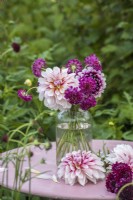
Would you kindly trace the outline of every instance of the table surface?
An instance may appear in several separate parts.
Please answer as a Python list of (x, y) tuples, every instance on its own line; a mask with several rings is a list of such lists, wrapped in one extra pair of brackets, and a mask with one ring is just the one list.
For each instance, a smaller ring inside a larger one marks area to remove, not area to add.
[[(42, 197), (48, 197), (58, 199), (90, 200), (115, 200), (116, 195), (107, 191), (105, 187), (105, 180), (103, 181), (99, 181), (96, 185), (90, 182), (87, 183), (84, 187), (78, 184), (74, 185), (75, 186), (66, 185), (62, 179), (59, 183), (56, 183), (51, 180), (46, 180), (37, 178), (33, 178), (31, 182), (31, 191), (32, 195), (34, 195)], [(34, 154), (31, 158), (31, 166), (32, 168), (41, 172), (47, 171), (49, 170), (51, 174), (56, 174), (56, 147), (55, 143), (52, 143), (52, 147), (49, 151), (41, 150), (37, 147), (30, 147), (31, 151), (35, 152), (34, 153)], [(133, 147), (133, 142), (122, 141), (104, 140), (93, 140), (92, 145), (92, 147), (96, 153), (99, 149), (102, 149), (104, 143), (105, 143), (107, 148), (111, 150), (112, 149), (118, 144), (129, 144)], [(9, 164), (8, 169), (8, 188), (12, 189), (13, 188), (14, 176), (14, 172), (15, 172), (13, 164)], [(29, 183), (28, 181), (23, 184), (21, 191), (25, 193), (29, 193)], [(7, 187), (6, 181), (2, 181), (2, 173), (0, 173), (0, 182), (3, 186)], [(23, 164), (23, 168), (24, 170), (28, 167), (28, 159), (25, 159), (24, 163)], [(46, 159), (46, 164), (40, 163), (41, 159)]]

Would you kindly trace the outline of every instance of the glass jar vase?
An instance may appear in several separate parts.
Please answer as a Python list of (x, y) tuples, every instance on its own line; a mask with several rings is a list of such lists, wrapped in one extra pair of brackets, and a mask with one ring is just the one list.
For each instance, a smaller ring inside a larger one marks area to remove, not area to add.
[(67, 153), (74, 151), (81, 150), (83, 151), (84, 150), (86, 151), (91, 150), (92, 146), (91, 147), (92, 137), (92, 123), (90, 114), (88, 111), (78, 110), (79, 111), (75, 110), (69, 109), (71, 110), (63, 111), (59, 112), (57, 117), (56, 134), (56, 156), (57, 166), (60, 162), (62, 157), (64, 157), (66, 154)]

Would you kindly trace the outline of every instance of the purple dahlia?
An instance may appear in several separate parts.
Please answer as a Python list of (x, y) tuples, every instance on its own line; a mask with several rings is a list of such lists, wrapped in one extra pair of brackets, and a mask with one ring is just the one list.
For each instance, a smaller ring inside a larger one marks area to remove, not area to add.
[(44, 59), (40, 58), (39, 58), (35, 60), (32, 66), (32, 70), (33, 74), (37, 77), (41, 77), (41, 73), (42, 69), (46, 66), (46, 61)]
[(68, 68), (68, 75), (70, 73), (74, 73), (79, 74), (77, 73), (81, 72), (83, 67), (82, 68), (82, 63), (77, 59), (72, 59), (68, 61), (66, 65), (66, 68)]
[(99, 60), (96, 56), (97, 55), (93, 54), (85, 58), (84, 63), (85, 61), (86, 66), (91, 67), (93, 67), (96, 71), (100, 70), (101, 72), (102, 68), (101, 64)]
[(97, 71), (91, 67), (87, 69), (85, 69), (80, 73), (79, 74), (79, 82), (81, 82), (85, 79), (83, 78), (91, 78), (95, 81), (96, 85), (95, 89), (92, 93), (92, 94), (96, 99), (96, 97), (100, 97), (102, 93), (103, 93), (106, 86), (106, 83), (104, 75), (101, 71)]
[(93, 78), (89, 77), (83, 77), (83, 78), (79, 80), (79, 87), (80, 89), (83, 93), (88, 95), (88, 96), (92, 94), (94, 91), (95, 93), (96, 87), (96, 82)]
[(84, 98), (82, 98), (82, 100), (80, 104), (80, 108), (83, 110), (87, 110), (91, 108), (92, 107), (96, 106), (96, 100), (93, 96), (87, 97), (84, 96)]
[(17, 93), (18, 93), (18, 97), (24, 100), (25, 101), (31, 101), (32, 99), (32, 95), (27, 94), (26, 90), (20, 89), (19, 89)]
[(74, 87), (70, 86), (67, 90), (66, 88), (65, 95), (65, 97), (68, 101), (70, 104), (79, 104), (81, 102), (82, 98), (82, 94), (80, 90), (79, 91), (78, 87)]
[(132, 171), (131, 169), (127, 164), (123, 163), (116, 163), (112, 165), (112, 172), (109, 173), (106, 178), (106, 186), (107, 190), (113, 193), (117, 193), (121, 187), (128, 183), (130, 183), (132, 180)]

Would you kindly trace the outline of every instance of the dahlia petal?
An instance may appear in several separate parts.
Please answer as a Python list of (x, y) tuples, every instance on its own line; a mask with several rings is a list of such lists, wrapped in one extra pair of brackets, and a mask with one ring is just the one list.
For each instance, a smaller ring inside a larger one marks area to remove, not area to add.
[(60, 91), (58, 89), (57, 91), (56, 89), (55, 94), (57, 94), (58, 100), (59, 98), (58, 94), (59, 95), (60, 95)]
[(54, 96), (54, 91), (52, 90), (46, 90), (45, 93), (46, 96)]
[(57, 176), (60, 178), (62, 178), (64, 173), (64, 169), (62, 168), (61, 167), (59, 171), (58, 169)]
[(77, 175), (75, 176), (78, 176), (82, 178), (83, 176), (83, 175), (80, 169), (77, 169), (75, 174)]
[(42, 101), (44, 97), (44, 93), (39, 93), (39, 100)]
[(60, 68), (58, 67), (54, 67), (53, 70), (53, 72), (55, 76), (59, 74), (60, 72)]
[(99, 170), (100, 171), (105, 172), (105, 169), (101, 166), (96, 165), (92, 167), (94, 168), (93, 169)]
[(66, 184), (70, 184), (72, 186), (75, 184), (76, 180), (76, 178), (70, 179), (72, 178), (67, 178), (69, 179), (65, 179)]
[(47, 78), (47, 73), (43, 71), (41, 73), (42, 77)]
[(60, 93), (64, 94), (65, 90), (65, 88), (62, 88), (58, 91), (60, 91)]
[(74, 179), (75, 177), (75, 173), (73, 171), (71, 174), (71, 178)]
[(81, 177), (78, 177), (78, 181), (82, 186), (86, 186), (85, 185), (87, 182), (86, 176), (84, 174), (81, 179)]
[(38, 87), (37, 90), (38, 93), (40, 93), (44, 92), (44, 88), (40, 87)]
[(96, 178), (95, 178), (91, 176), (86, 173), (88, 179), (95, 184), (96, 184)]
[(38, 81), (39, 83), (44, 84), (45, 84), (45, 80), (43, 78), (39, 78)]
[(51, 68), (47, 68), (46, 71), (46, 73), (47, 75), (52, 73), (53, 72)]
[(105, 173), (104, 173), (100, 171), (99, 172), (100, 179), (102, 179), (102, 181), (105, 177)]

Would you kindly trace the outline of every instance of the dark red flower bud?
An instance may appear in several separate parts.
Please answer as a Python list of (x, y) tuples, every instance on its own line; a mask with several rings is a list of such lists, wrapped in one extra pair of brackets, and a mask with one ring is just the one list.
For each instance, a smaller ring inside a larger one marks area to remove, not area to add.
[(8, 135), (6, 134), (4, 135), (3, 135), (1, 139), (3, 143), (4, 142), (7, 143), (8, 141)]
[(12, 45), (13, 50), (18, 53), (20, 50), (20, 45), (17, 43), (13, 42)]

